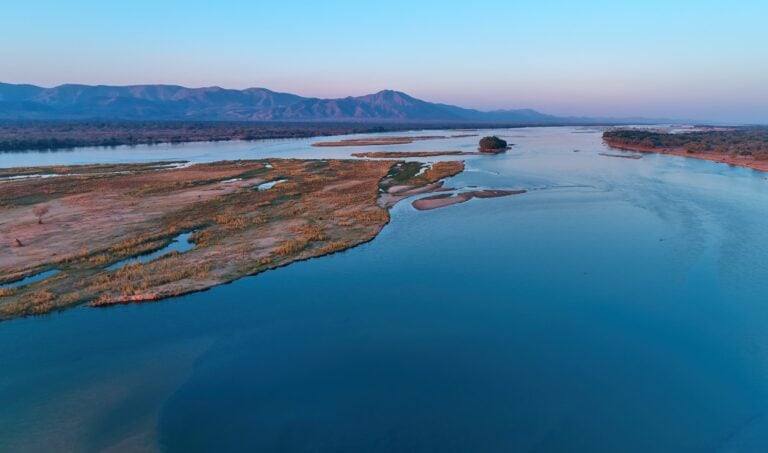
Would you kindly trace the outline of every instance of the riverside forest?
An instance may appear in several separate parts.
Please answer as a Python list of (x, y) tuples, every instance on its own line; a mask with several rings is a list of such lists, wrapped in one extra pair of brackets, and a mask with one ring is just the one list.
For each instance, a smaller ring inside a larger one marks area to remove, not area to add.
[(768, 160), (768, 127), (739, 127), (730, 129), (712, 128), (690, 132), (675, 134), (653, 130), (623, 129), (606, 131), (602, 137), (613, 146), (625, 146), (651, 150), (658, 149), (681, 149), (689, 153), (717, 153), (751, 157), (757, 160)]

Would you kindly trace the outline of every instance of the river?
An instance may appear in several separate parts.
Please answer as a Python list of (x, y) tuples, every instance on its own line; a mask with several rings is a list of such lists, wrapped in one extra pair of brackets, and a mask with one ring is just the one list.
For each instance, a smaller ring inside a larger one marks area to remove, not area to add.
[[(520, 196), (478, 200), (431, 211), (417, 211), (404, 201), (393, 209), (391, 222), (374, 241), (339, 254), (298, 263), (206, 291), (160, 302), (99, 309), (81, 307), (55, 314), (0, 323), (0, 451), (360, 451), (765, 451), (768, 447), (768, 180), (765, 173), (674, 156), (648, 155), (638, 160), (607, 157), (599, 128), (514, 128), (495, 132), (516, 145), (505, 155), (467, 157), (467, 171), (447, 181), (449, 186), (529, 190)], [(0, 154), (0, 167), (170, 160), (202, 161), (280, 157), (345, 157), (358, 150), (474, 150), (479, 137), (462, 137), (393, 146), (354, 148), (314, 148), (308, 139)]]

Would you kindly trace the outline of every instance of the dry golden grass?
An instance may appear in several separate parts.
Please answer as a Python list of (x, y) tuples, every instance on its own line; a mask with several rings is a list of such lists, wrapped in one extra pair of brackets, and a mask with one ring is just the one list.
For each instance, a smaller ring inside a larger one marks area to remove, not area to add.
[[(41, 239), (30, 239), (24, 251), (33, 251), (39, 242), (50, 248), (33, 256), (23, 267), (0, 269), (5, 274), (30, 272), (34, 269), (57, 268), (63, 272), (54, 277), (17, 289), (0, 291), (0, 319), (46, 312), (88, 302), (95, 306), (159, 299), (202, 289), (299, 260), (336, 252), (373, 239), (389, 220), (388, 210), (377, 206), (382, 181), (393, 170), (394, 161), (270, 159), (271, 169), (259, 161), (220, 162), (170, 170), (139, 171), (116, 175), (80, 175), (5, 183), (0, 201), (0, 233), (11, 235), (9, 228), (31, 228), (33, 216), (24, 225), (16, 213), (20, 209), (31, 210), (35, 205), (56, 200), (47, 229), (28, 229), (26, 234), (38, 234)], [(146, 263), (132, 263), (110, 272), (107, 266), (129, 257), (160, 249), (182, 231), (193, 231), (190, 239), (196, 247), (183, 254), (171, 253)], [(435, 163), (431, 170), (409, 180), (400, 176), (400, 182), (420, 186), (460, 171), (463, 163)], [(78, 242), (56, 227), (57, 216), (67, 216), (69, 212), (77, 212)], [(254, 189), (261, 181), (288, 180), (263, 192)], [(219, 183), (234, 178), (243, 179), (242, 185)], [(70, 243), (82, 244), (75, 248), (56, 248)], [(121, 218), (131, 218), (130, 223), (121, 223)], [(71, 171), (70, 166), (55, 171)]]
[(10, 287), (8, 288), (0, 288), (0, 297), (13, 295), (17, 292), (15, 287)]
[(279, 246), (275, 248), (273, 252), (278, 255), (283, 256), (287, 256), (299, 253), (306, 248), (309, 243), (309, 241), (305, 239), (290, 239), (285, 241)]
[(4, 315), (4, 317), (9, 317), (21, 315), (28, 315), (41, 314), (49, 312), (56, 308), (53, 303), (55, 296), (51, 291), (45, 290), (36, 290), (38, 291), (23, 292), (18, 299), (6, 304), (0, 305), (0, 315)]
[(210, 269), (208, 265), (189, 263), (184, 260), (178, 252), (173, 252), (150, 263), (134, 263), (128, 264), (111, 273), (103, 273), (94, 278), (81, 282), (82, 290), (89, 294), (98, 294), (95, 303), (99, 305), (120, 296), (135, 296), (145, 294), (152, 291), (156, 287), (188, 279), (202, 279), (206, 278)]
[(338, 241), (333, 241), (324, 245), (320, 250), (324, 254), (328, 254), (337, 252), (349, 248), (349, 244), (345, 241), (341, 240), (336, 240)]
[(308, 224), (304, 224), (299, 227), (295, 229), (295, 232), (303, 238), (309, 241), (323, 241), (327, 239), (327, 237), (323, 230), (319, 227), (315, 225)]

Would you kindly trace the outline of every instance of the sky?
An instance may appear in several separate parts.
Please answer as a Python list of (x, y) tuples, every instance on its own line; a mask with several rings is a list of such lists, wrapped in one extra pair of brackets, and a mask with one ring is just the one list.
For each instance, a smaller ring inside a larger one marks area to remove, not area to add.
[(503, 1), (477, 0), (471, 2), (378, 0), (270, 1), (57, 0), (0, 0), (0, 82), (53, 86), (64, 83), (109, 84), (118, 85), (156, 83), (234, 88), (261, 87), (315, 97), (343, 97), (394, 88), (422, 99), (481, 109), (532, 108), (551, 114), (589, 116), (641, 116), (768, 124), (768, 0), (666, 0), (626, 1), (570, 0)]

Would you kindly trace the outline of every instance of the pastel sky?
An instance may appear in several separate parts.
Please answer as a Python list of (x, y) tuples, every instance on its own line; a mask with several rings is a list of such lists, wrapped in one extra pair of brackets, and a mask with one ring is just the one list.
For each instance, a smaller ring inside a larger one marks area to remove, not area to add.
[(719, 121), (768, 123), (768, 0), (657, 0), (635, 1), (563, 0), (507, 1), (477, 0), (469, 2), (386, 0), (265, 1), (59, 0), (0, 0), (0, 81), (50, 86), (65, 83), (110, 84), (160, 83), (239, 88), (258, 86), (310, 96), (333, 97), (364, 94), (386, 88), (401, 90), (422, 99), (482, 109), (529, 108), (562, 115), (675, 117)]

